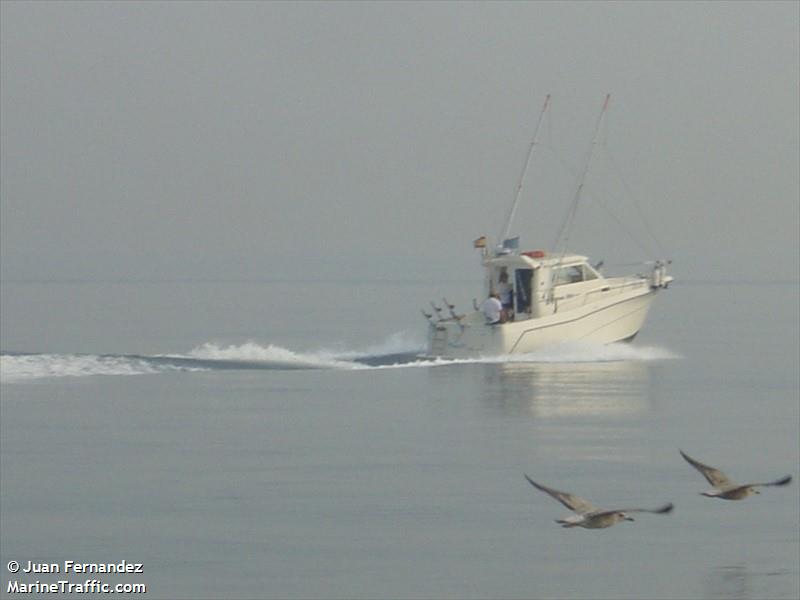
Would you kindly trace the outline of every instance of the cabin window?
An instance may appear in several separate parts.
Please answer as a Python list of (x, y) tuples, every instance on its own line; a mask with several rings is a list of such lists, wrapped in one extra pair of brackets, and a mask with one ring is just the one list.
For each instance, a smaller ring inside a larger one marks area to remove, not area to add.
[(554, 283), (557, 285), (562, 285), (580, 282), (584, 280), (583, 270), (580, 265), (575, 266), (563, 267), (556, 270)]
[(598, 279), (598, 274), (591, 268), (583, 264), (584, 280), (586, 281)]
[(562, 267), (555, 270), (554, 281), (554, 285), (561, 285), (593, 280), (599, 278), (596, 273), (585, 265), (574, 265), (566, 267)]

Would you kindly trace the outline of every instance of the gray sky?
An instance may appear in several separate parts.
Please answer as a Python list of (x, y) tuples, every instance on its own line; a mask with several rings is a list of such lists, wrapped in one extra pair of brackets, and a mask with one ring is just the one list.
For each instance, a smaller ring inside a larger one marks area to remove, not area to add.
[[(477, 275), (474, 237), (499, 234), (545, 94), (554, 96), (551, 116), (533, 162), (515, 229), (526, 248), (549, 248), (576, 186), (562, 160), (578, 171), (605, 93), (613, 94), (601, 150), (614, 158), (595, 161), (570, 244), (572, 250), (613, 261), (655, 258), (635, 245), (601, 206), (607, 206), (642, 240), (650, 240), (629, 200), (636, 198), (680, 279), (798, 279), (800, 125), (799, 2), (580, 3), (198, 3), (2, 2), (2, 71), (1, 274), (4, 279), (358, 277), (404, 279), (426, 276), (463, 278)], [(625, 182), (601, 174), (617, 164)]]

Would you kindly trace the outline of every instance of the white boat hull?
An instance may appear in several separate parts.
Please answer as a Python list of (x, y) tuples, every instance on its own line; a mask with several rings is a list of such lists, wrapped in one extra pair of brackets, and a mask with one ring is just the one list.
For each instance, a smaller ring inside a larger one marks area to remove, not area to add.
[(428, 357), (461, 358), (529, 353), (555, 344), (573, 341), (584, 341), (601, 344), (613, 343), (632, 339), (642, 327), (658, 288), (649, 287), (646, 280), (642, 280), (641, 285), (631, 286), (627, 291), (613, 293), (579, 307), (540, 317), (494, 325), (488, 325), (480, 311), (459, 318), (446, 319), (429, 324), (427, 353)]

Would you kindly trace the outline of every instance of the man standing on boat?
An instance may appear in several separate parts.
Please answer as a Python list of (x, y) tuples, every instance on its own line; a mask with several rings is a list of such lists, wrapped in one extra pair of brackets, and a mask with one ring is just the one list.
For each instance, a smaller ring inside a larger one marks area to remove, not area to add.
[(511, 320), (513, 311), (513, 290), (508, 281), (508, 273), (504, 269), (500, 274), (497, 286), (497, 290), (503, 311), (503, 321)]
[(481, 304), (481, 311), (485, 317), (488, 325), (496, 325), (503, 322), (502, 316), (503, 312), (503, 308), (499, 298), (499, 294), (496, 292), (492, 292), (486, 300)]

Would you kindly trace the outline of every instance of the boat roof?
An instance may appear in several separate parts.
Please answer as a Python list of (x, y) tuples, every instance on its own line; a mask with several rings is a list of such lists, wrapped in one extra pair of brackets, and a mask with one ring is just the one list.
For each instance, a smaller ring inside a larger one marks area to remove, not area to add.
[(583, 255), (571, 254), (553, 254), (538, 250), (518, 253), (512, 253), (494, 256), (489, 256), (482, 261), (484, 266), (489, 267), (524, 268), (522, 269), (533, 268), (558, 266), (564, 266), (587, 263), (589, 258)]

